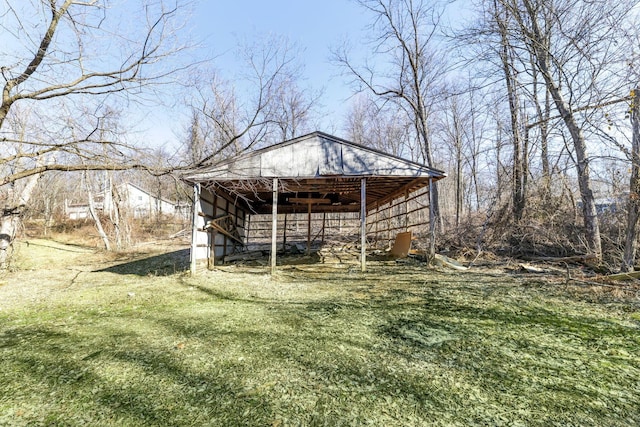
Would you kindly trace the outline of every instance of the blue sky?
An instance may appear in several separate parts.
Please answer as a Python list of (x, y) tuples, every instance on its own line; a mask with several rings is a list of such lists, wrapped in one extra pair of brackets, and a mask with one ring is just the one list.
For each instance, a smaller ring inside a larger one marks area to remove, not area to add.
[(214, 57), (213, 66), (225, 75), (225, 70), (231, 71), (238, 66), (234, 53), (239, 40), (249, 40), (269, 33), (285, 37), (302, 49), (302, 57), (300, 61), (304, 66), (304, 81), (315, 90), (324, 89), (324, 95), (321, 100), (327, 113), (322, 126), (328, 131), (339, 130), (342, 126), (342, 115), (346, 98), (352, 94), (344, 76), (339, 75), (339, 70), (329, 62), (330, 48), (337, 45), (345, 38), (358, 39), (362, 37), (363, 31), (370, 18), (354, 2), (347, 0), (325, 0), (321, 1), (291, 0), (250, 0), (220, 1), (202, 0), (194, 10), (193, 25), (194, 36), (202, 40), (209, 54)]
[[(317, 129), (341, 136), (345, 116), (352, 91), (345, 76), (341, 76), (338, 68), (330, 63), (331, 48), (348, 38), (357, 46), (356, 41), (362, 39), (371, 18), (351, 0), (325, 0), (321, 1), (293, 0), (200, 0), (193, 9), (193, 14), (187, 21), (188, 31), (201, 48), (198, 55), (212, 60), (212, 65), (225, 79), (232, 80), (241, 64), (235, 54), (240, 40), (250, 41), (268, 34), (285, 37), (300, 48), (302, 56), (299, 61), (304, 67), (304, 73), (301, 77), (301, 86), (308, 87), (315, 91), (323, 90), (323, 95), (319, 101), (322, 105), (322, 122)], [(187, 118), (183, 113), (187, 109), (181, 104), (175, 106), (172, 112), (163, 113), (158, 111), (147, 118), (144, 132), (150, 140), (155, 140), (154, 145), (174, 144), (184, 127), (179, 122), (186, 122)]]

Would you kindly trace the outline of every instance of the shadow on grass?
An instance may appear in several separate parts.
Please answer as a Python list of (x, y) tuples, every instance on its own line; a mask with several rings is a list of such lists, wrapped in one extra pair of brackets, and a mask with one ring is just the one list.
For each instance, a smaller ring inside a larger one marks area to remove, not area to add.
[[(565, 425), (637, 425), (637, 361), (631, 359), (640, 344), (637, 330), (585, 310), (541, 304), (535, 292), (505, 283), (502, 287), (492, 282), (489, 293), (478, 276), (465, 275), (466, 283), (450, 275), (431, 276), (416, 268), (414, 277), (399, 269), (378, 268), (382, 276), (338, 271), (329, 277), (336, 286), (349, 286), (354, 290), (352, 299), (323, 294), (313, 299), (262, 299), (218, 290), (215, 279), (201, 285), (181, 276), (177, 280), (212, 299), (181, 293), (172, 305), (142, 305), (138, 310), (111, 310), (106, 320), (87, 311), (74, 321), (65, 308), (52, 321), (25, 326), (24, 319), (11, 328), (0, 325), (0, 416), (0, 425), (310, 425)], [(117, 274), (154, 274), (173, 263), (176, 252), (117, 265)], [(289, 274), (302, 284), (318, 280), (297, 269)]]
[(176, 251), (152, 256), (140, 259), (140, 258), (95, 271), (98, 272), (108, 272), (125, 275), (152, 276), (167, 276), (189, 269), (189, 248)]
[[(0, 362), (7, 368), (6, 375), (0, 373), (0, 380), (6, 387), (0, 391), (13, 390), (3, 397), (20, 403), (18, 410), (0, 411), (0, 425), (51, 425), (109, 425), (104, 422), (124, 425), (270, 425), (273, 411), (267, 399), (259, 395), (245, 396), (243, 382), (252, 373), (247, 370), (242, 371), (234, 363), (225, 362), (221, 366), (209, 365), (204, 370), (191, 367), (179, 350), (146, 340), (144, 336), (128, 337), (129, 332), (107, 327), (90, 344), (82, 334), (62, 331), (57, 327), (28, 326), (5, 331), (0, 337)], [(35, 408), (42, 401), (50, 402), (38, 411), (31, 411), (25, 402), (33, 402)], [(31, 387), (30, 396), (20, 394), (25, 387)], [(0, 410), (5, 402), (0, 392)]]

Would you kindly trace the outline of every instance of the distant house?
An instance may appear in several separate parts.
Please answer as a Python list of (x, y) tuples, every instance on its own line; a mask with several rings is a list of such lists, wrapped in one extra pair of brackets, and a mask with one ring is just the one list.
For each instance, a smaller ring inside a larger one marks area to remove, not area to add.
[[(121, 208), (127, 209), (136, 219), (153, 218), (160, 216), (168, 216), (184, 218), (189, 218), (190, 205), (188, 204), (170, 201), (163, 198), (157, 197), (150, 192), (134, 184), (128, 182), (117, 186), (117, 192), (121, 202)], [(65, 203), (65, 214), (70, 219), (83, 219), (89, 217), (90, 215), (88, 202), (72, 203)], [(113, 197), (106, 191), (94, 195), (93, 202), (96, 210), (103, 213), (108, 214), (113, 207)]]
[[(624, 210), (628, 202), (629, 195), (628, 191), (621, 194), (608, 197), (602, 197), (594, 199), (596, 210), (597, 215), (614, 214), (620, 211)], [(583, 201), (577, 201), (576, 205), (578, 209), (583, 209)]]

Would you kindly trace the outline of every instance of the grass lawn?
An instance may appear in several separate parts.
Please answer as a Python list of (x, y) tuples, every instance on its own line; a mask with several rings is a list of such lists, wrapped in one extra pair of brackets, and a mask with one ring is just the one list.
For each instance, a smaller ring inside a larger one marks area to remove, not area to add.
[(499, 271), (442, 272), (419, 266), (372, 263), (366, 275), (344, 265), (283, 266), (273, 279), (261, 268), (225, 267), (193, 278), (182, 272), (185, 252), (164, 255), (110, 256), (85, 249), (42, 240), (18, 245), (15, 269), (0, 277), (0, 425), (15, 426), (142, 426), (476, 426), (640, 426), (640, 301), (634, 293), (569, 287), (559, 282), (546, 282)]

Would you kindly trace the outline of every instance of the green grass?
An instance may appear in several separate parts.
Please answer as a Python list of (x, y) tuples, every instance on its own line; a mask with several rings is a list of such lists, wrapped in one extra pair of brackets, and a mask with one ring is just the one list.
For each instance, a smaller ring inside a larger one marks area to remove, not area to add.
[[(17, 269), (0, 278), (0, 425), (231, 426), (443, 426), (494, 425), (517, 426), (620, 426), (640, 424), (640, 303), (634, 295), (620, 297), (487, 272), (450, 273), (374, 262), (366, 275), (337, 265), (283, 267), (274, 279), (263, 270), (228, 267), (192, 278), (178, 271), (184, 264), (183, 253), (113, 260), (100, 254), (71, 252), (39, 245), (20, 248)], [(33, 260), (51, 258), (46, 267)]]

